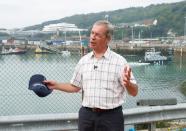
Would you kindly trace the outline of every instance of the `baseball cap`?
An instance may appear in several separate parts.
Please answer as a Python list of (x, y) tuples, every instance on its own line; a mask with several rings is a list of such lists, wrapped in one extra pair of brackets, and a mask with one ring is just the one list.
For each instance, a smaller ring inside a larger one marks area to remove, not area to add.
[(48, 88), (46, 84), (43, 83), (44, 80), (46, 80), (46, 77), (41, 74), (36, 74), (32, 76), (31, 77), (29, 81), (29, 88), (27, 89), (33, 90), (36, 95), (40, 97), (44, 97), (50, 94), (53, 90)]

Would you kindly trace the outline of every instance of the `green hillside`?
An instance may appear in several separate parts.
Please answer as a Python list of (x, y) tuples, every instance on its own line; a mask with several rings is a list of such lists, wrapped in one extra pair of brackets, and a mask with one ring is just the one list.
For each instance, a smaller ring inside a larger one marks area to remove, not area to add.
[[(91, 25), (96, 21), (101, 19), (105, 19), (105, 15), (106, 15), (110, 16), (108, 18), (111, 23), (115, 25), (117, 24), (124, 23), (132, 23), (145, 20), (148, 19), (157, 19), (158, 21), (157, 25), (155, 26), (151, 26), (150, 29), (145, 28), (141, 28), (141, 29), (137, 28), (136, 30), (142, 30), (144, 38), (145, 37), (149, 37), (148, 35), (153, 32), (153, 36), (166, 36), (168, 31), (169, 30), (170, 30), (175, 33), (176, 33), (177, 37), (184, 34), (184, 25), (185, 21), (184, 18), (186, 15), (186, 1), (182, 1), (182, 2), (173, 3), (169, 4), (165, 4), (151, 5), (144, 8), (142, 7), (130, 8), (104, 12), (95, 13), (83, 14), (74, 15), (69, 17), (67, 17), (57, 20), (53, 20), (45, 22), (41, 24), (36, 25), (28, 27), (25, 27), (25, 30), (38, 29), (42, 29), (44, 25), (52, 24), (57, 23), (64, 22), (76, 24), (79, 28), (86, 28), (90, 29)], [(130, 34), (129, 29), (127, 29), (123, 32), (125, 36), (129, 36)]]

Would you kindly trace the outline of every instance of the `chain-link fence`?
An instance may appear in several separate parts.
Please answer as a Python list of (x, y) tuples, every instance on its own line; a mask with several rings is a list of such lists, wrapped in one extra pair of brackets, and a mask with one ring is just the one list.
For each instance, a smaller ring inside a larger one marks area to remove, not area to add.
[[(28, 51), (26, 54), (18, 55), (0, 55), (0, 116), (13, 115), (40, 114), (61, 113), (66, 113), (77, 112), (81, 105), (81, 93), (67, 93), (59, 91), (53, 91), (49, 96), (42, 98), (35, 95), (32, 91), (28, 90), (28, 85), (30, 77), (35, 74), (43, 74), (47, 79), (51, 79), (56, 80), (60, 82), (69, 82), (72, 76), (75, 66), (81, 57), (80, 53), (72, 53), (69, 55), (55, 54), (36, 54), (32, 51)], [(134, 51), (127, 53), (123, 50), (119, 50), (118, 53), (125, 57), (131, 66), (134, 74), (137, 80), (139, 87), (139, 94), (135, 97), (127, 96), (126, 103), (123, 104), (124, 108), (133, 108), (137, 106), (136, 104), (139, 99), (153, 99), (176, 98), (180, 102), (184, 102), (185, 98), (184, 93), (180, 91), (180, 86), (186, 79), (186, 56), (184, 53), (181, 57), (179, 53), (174, 53), (170, 62), (165, 64), (149, 64), (138, 61), (144, 57), (143, 53), (139, 54)]]

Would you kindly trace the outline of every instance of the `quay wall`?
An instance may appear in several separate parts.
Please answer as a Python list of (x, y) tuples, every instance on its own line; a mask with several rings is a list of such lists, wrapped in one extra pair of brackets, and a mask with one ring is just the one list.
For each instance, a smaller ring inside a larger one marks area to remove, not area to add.
[[(159, 43), (143, 44), (132, 44), (120, 42), (118, 43), (114, 42), (116, 43), (110, 43), (109, 46), (112, 49), (118, 51), (127, 52), (125, 53), (132, 52), (130, 53), (134, 52), (137, 53), (144, 52), (144, 51), (153, 47), (157, 49), (158, 50), (162, 50), (160, 51), (166, 50), (170, 48), (171, 48), (175, 51), (173, 52), (181, 52), (186, 53), (186, 45), (182, 46), (180, 46), (173, 44), (163, 44)], [(68, 50), (72, 52), (81, 52), (82, 49), (82, 46), (78, 44), (74, 44), (70, 45), (57, 45), (59, 46), (53, 45), (49, 47), (54, 48), (55, 48), (59, 50)], [(16, 44), (18, 45), (4, 45), (6, 49), (7, 48), (12, 47), (27, 48), (29, 50), (33, 50), (38, 46), (36, 45), (23, 45)], [(83, 47), (85, 51), (86, 50), (87, 51), (92, 50), (87, 47)], [(2, 45), (0, 45), (0, 52), (2, 48)]]

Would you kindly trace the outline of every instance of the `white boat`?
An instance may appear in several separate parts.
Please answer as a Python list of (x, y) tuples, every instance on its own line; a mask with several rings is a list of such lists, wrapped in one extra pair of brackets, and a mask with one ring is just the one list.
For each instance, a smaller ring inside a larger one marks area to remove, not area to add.
[(166, 56), (162, 56), (160, 51), (155, 51), (155, 48), (151, 48), (151, 49), (146, 51), (145, 54), (144, 58), (144, 62), (151, 63), (161, 63), (168, 60)]
[(129, 65), (132, 66), (145, 66), (151, 64), (149, 63), (136, 62), (129, 62)]
[(61, 52), (62, 54), (62, 56), (70, 56), (71, 55), (70, 51), (66, 50)]

